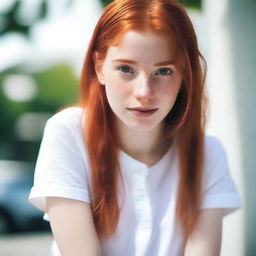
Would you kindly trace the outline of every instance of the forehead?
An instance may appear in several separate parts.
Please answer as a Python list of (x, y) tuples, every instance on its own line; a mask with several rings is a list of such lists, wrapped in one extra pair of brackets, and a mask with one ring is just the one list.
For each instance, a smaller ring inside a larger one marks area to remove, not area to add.
[(147, 61), (152, 61), (150, 60), (159, 61), (163, 61), (167, 59), (169, 60), (173, 55), (173, 51), (171, 41), (168, 37), (162, 34), (154, 32), (145, 32), (133, 31), (125, 32), (119, 42), (111, 46), (108, 50), (107, 58), (111, 59), (114, 58), (124, 58), (139, 59)]

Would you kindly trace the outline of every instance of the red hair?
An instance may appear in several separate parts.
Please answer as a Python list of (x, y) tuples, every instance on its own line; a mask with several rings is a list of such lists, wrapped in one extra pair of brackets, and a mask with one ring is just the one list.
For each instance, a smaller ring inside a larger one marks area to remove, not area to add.
[(92, 207), (95, 226), (99, 235), (106, 237), (114, 233), (117, 227), (120, 211), (117, 198), (117, 187), (119, 177), (121, 177), (118, 159), (118, 151), (116, 134), (113, 124), (113, 115), (106, 98), (104, 87), (100, 85), (96, 75), (93, 59), (94, 52), (98, 53), (99, 60), (103, 62), (110, 46), (119, 43), (124, 33), (130, 30), (147, 31), (164, 34), (167, 39), (171, 41), (171, 47), (175, 49), (174, 61), (183, 78), (182, 84), (174, 106), (166, 118), (166, 124), (169, 128), (168, 136), (174, 138), (177, 144), (179, 160), (179, 180), (176, 212), (186, 238), (192, 232), (198, 218), (202, 195), (202, 182), (204, 158), (204, 132), (206, 120), (206, 104), (204, 91), (205, 71), (205, 62), (199, 51), (195, 32), (192, 24), (182, 5), (173, 0), (115, 0), (106, 7), (95, 28), (86, 56), (81, 78), (81, 105), (86, 111), (86, 123), (84, 127), (85, 138), (88, 150), (92, 175), (92, 182), (93, 198)]

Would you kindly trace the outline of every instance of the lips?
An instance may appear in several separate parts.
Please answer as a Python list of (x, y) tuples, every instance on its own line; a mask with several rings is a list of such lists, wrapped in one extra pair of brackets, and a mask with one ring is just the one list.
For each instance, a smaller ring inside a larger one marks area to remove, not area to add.
[(134, 108), (127, 108), (131, 114), (132, 113), (134, 116), (139, 117), (148, 117), (154, 114), (158, 109), (156, 108), (151, 108), (141, 107), (138, 107)]
[(141, 107), (138, 107), (134, 108), (128, 108), (128, 110), (132, 110), (144, 112), (152, 112), (157, 110), (157, 108), (149, 108)]

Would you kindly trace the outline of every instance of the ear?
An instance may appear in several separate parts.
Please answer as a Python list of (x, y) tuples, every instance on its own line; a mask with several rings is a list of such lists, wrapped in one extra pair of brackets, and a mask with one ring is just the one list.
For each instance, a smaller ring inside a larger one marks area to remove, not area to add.
[(104, 77), (102, 70), (102, 63), (100, 63), (98, 55), (99, 55), (97, 51), (96, 50), (93, 54), (93, 58), (95, 70), (99, 83), (103, 85), (105, 84)]

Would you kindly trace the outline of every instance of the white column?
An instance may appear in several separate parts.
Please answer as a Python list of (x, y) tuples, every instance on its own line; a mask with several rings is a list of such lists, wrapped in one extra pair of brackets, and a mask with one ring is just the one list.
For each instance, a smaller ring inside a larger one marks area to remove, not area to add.
[[(228, 156), (231, 173), (244, 203), (243, 176), (243, 155), (241, 143), (243, 135), (240, 130), (240, 124), (236, 94), (236, 86), (237, 82), (234, 72), (233, 62), (236, 61), (236, 50), (232, 46), (232, 38), (230, 30), (232, 26), (230, 23), (229, 4), (229, 0), (204, 0), (203, 11), (206, 19), (207, 53), (206, 59), (208, 64), (208, 74), (207, 85), (210, 103), (210, 120), (207, 131), (216, 135), (220, 138), (226, 149)], [(244, 246), (244, 208), (223, 219), (224, 221), (222, 251), (222, 255), (242, 256), (245, 255)]]

